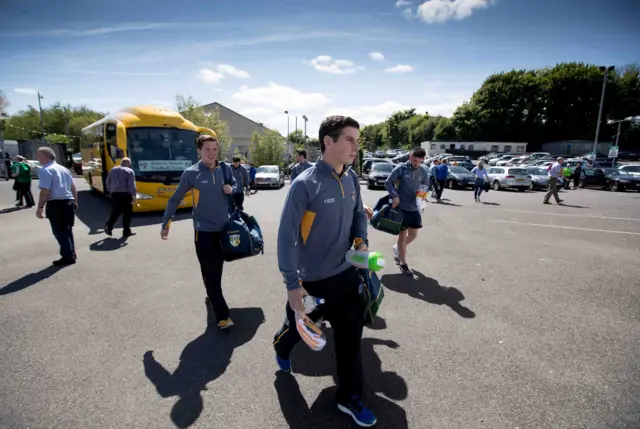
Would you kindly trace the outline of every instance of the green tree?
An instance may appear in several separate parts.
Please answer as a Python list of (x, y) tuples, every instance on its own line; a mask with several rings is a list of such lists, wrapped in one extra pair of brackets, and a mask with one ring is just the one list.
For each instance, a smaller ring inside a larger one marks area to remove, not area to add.
[(186, 97), (180, 95), (176, 95), (175, 103), (175, 110), (181, 113), (183, 117), (198, 126), (209, 128), (215, 132), (220, 145), (218, 153), (218, 159), (223, 160), (226, 158), (231, 158), (234, 154), (228, 154), (232, 140), (229, 134), (228, 124), (220, 119), (218, 112), (214, 111), (209, 114), (205, 111), (201, 104), (190, 95)]
[(252, 161), (260, 165), (281, 165), (284, 159), (285, 147), (285, 138), (277, 132), (272, 130), (267, 130), (264, 134), (254, 133), (251, 139), (250, 153)]
[(288, 137), (288, 140), (292, 143), (293, 147), (298, 148), (304, 148), (305, 146), (305, 139), (304, 132), (301, 130), (298, 130), (291, 132)]

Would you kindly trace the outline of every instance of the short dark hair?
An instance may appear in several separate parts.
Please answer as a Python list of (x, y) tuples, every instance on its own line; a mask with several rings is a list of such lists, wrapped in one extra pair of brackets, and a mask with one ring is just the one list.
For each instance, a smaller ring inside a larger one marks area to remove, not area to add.
[(296, 151), (296, 154), (304, 157), (305, 159), (307, 156), (307, 151), (304, 149), (300, 149)]
[(232, 160), (234, 163), (237, 162), (241, 162), (241, 157), (236, 155), (237, 156), (233, 156)]
[(426, 150), (420, 147), (415, 147), (412, 152), (412, 156), (418, 158), (425, 158), (426, 156)]
[(330, 116), (324, 119), (321, 124), (319, 130), (319, 140), (322, 154), (325, 150), (324, 139), (325, 136), (329, 136), (333, 141), (339, 140), (338, 139), (345, 127), (353, 127), (359, 130), (360, 126), (359, 124), (354, 118), (338, 115)]
[(197, 149), (201, 150), (205, 142), (209, 141), (213, 141), (219, 143), (216, 137), (209, 135), (202, 135), (198, 137), (196, 141)]

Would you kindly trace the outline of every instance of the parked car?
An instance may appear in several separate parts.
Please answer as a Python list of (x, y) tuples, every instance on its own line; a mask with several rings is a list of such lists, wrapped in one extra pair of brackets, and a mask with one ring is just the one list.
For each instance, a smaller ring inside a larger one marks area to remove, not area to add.
[(448, 168), (448, 173), (447, 184), (450, 189), (462, 189), (474, 186), (475, 181), (475, 177), (470, 171), (463, 167), (457, 166), (452, 166)]
[(493, 165), (500, 166), (506, 166), (511, 160), (515, 158), (515, 155), (505, 155), (500, 158), (500, 159), (496, 161)]
[(264, 165), (257, 168), (256, 173), (256, 187), (267, 187), (280, 188), (284, 187), (285, 183), (284, 173), (279, 166), (275, 165)]
[(383, 187), (387, 179), (393, 170), (397, 166), (393, 164), (388, 162), (377, 162), (372, 164), (371, 169), (367, 177), (367, 188), (372, 189), (376, 187)]
[(506, 157), (507, 160), (513, 158), (513, 155), (509, 154), (502, 154), (498, 156), (490, 159), (489, 158), (488, 164), (491, 166), (496, 165), (497, 162), (502, 160)]
[(393, 165), (389, 159), (387, 158), (364, 158), (362, 162), (362, 177), (367, 180), (370, 173), (372, 165), (379, 162), (386, 163)]
[(501, 189), (512, 188), (517, 189), (522, 192), (528, 189), (531, 185), (532, 179), (528, 172), (525, 168), (515, 167), (490, 167), (487, 172), (491, 186), (497, 191)]
[(377, 158), (384, 158), (386, 155), (385, 151), (380, 150), (376, 150), (378, 151), (375, 151), (374, 156)]
[(39, 172), (42, 167), (42, 166), (39, 161), (35, 160), (27, 160), (27, 163), (30, 164), (31, 168), (31, 177), (33, 178), (37, 178)]
[(407, 154), (403, 154), (395, 156), (392, 160), (393, 163), (396, 164), (404, 163), (408, 161), (410, 156), (410, 153), (405, 153)]
[(584, 169), (581, 174), (579, 182), (579, 186), (582, 188), (591, 187), (599, 187), (613, 191), (637, 190), (640, 191), (640, 177), (633, 176), (629, 173), (615, 168), (596, 168), (594, 169)]
[(626, 171), (627, 172), (633, 176), (640, 177), (640, 165), (630, 165), (632, 164), (628, 165), (619, 166), (618, 169), (622, 171)]
[(536, 190), (544, 190), (548, 189), (549, 183), (549, 179), (548, 172), (546, 169), (534, 166), (529, 166), (525, 168), (531, 177), (531, 183), (529, 189), (533, 191)]
[(475, 163), (474, 165), (471, 161), (466, 160), (464, 161), (455, 161), (451, 163), (452, 166), (456, 166), (464, 168), (470, 171), (475, 167)]

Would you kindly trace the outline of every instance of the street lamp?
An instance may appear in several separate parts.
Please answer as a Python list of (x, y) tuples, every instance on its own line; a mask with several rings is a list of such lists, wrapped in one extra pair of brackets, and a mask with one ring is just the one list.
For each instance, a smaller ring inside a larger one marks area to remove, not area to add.
[(302, 116), (302, 117), (304, 121), (304, 135), (305, 149), (307, 149), (307, 125), (308, 117), (305, 115)]
[(290, 149), (289, 132), (290, 134), (289, 128), (290, 124), (289, 115), (288, 109), (283, 112), (287, 115), (287, 134), (286, 139), (287, 151), (287, 155), (289, 155)]
[(597, 152), (597, 146), (602, 115), (603, 111), (607, 79), (608, 72), (613, 71), (615, 67), (611, 66), (606, 67), (600, 65), (599, 70), (604, 73), (603, 84), (601, 95), (597, 126), (594, 144), (593, 151), (593, 156), (595, 160)]
[(4, 119), (8, 117), (4, 112), (0, 112), (0, 149), (1, 153), (0, 158), (1, 165), (3, 169), (3, 174), (4, 177), (8, 182), (9, 178), (7, 168), (5, 162), (5, 152), (3, 132), (4, 130)]
[[(619, 139), (621, 130), (621, 126), (622, 122), (629, 121), (633, 120), (631, 119), (633, 118), (624, 118), (626, 119), (618, 120), (612, 120), (606, 121), (609, 123), (608, 124), (612, 125), (616, 123), (618, 124), (616, 138), (615, 142), (615, 146), (619, 149)], [(615, 158), (612, 158), (612, 168), (614, 167), (615, 163)]]

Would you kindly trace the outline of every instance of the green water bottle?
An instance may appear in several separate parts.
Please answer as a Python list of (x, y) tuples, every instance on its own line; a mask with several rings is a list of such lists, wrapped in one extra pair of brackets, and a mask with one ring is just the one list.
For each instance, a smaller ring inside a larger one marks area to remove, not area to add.
[(358, 251), (354, 250), (349, 250), (346, 254), (346, 261), (359, 268), (366, 269), (373, 271), (378, 271), (385, 267), (385, 263), (384, 256), (379, 252)]

